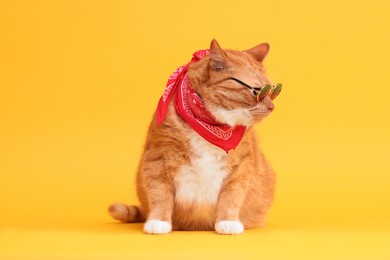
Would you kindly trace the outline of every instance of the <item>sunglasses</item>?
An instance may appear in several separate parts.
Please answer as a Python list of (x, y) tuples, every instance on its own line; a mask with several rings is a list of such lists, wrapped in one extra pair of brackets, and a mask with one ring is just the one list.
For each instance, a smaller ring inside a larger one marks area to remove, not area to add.
[(282, 85), (281, 83), (277, 83), (277, 84), (271, 87), (270, 83), (261, 88), (257, 88), (253, 87), (242, 81), (236, 78), (231, 77), (225, 80), (233, 80), (242, 85), (246, 87), (251, 90), (252, 90), (253, 94), (255, 95), (258, 102), (262, 101), (266, 96), (270, 96), (270, 97), (273, 101), (280, 93), (282, 89)]

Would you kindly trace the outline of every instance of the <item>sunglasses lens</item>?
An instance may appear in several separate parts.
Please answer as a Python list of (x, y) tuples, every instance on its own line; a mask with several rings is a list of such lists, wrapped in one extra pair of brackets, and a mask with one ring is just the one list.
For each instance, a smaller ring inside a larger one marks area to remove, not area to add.
[(266, 96), (268, 96), (271, 90), (271, 86), (268, 84), (265, 86), (264, 86), (258, 94), (257, 97), (257, 101), (259, 102), (263, 100)]
[(272, 90), (271, 94), (270, 95), (271, 99), (274, 100), (280, 93), (282, 89), (282, 85), (283, 84), (279, 83), (277, 84), (276, 84)]

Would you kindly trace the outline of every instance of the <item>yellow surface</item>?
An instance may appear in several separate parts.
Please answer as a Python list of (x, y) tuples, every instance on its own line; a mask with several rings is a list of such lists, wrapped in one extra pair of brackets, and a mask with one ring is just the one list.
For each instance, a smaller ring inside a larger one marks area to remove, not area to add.
[[(0, 6), (0, 235), (0, 259), (100, 259), (141, 259), (145, 258), (168, 259), (390, 259), (390, 137), (390, 81), (389, 77), (390, 43), (390, 1), (302, 1), (171, 1), (1, 1)], [(220, 236), (210, 232), (178, 232), (165, 236), (150, 236), (142, 234), (142, 225), (121, 225), (111, 221), (106, 212), (107, 205), (115, 200), (135, 203), (134, 176), (149, 121), (169, 75), (177, 67), (187, 62), (195, 50), (206, 48), (214, 36), (224, 48), (245, 49), (266, 41), (272, 46), (266, 62), (270, 77), (284, 84), (283, 92), (277, 100), (275, 113), (257, 128), (265, 151), (277, 172), (278, 178), (276, 199), (265, 229), (251, 230), (240, 236)]]

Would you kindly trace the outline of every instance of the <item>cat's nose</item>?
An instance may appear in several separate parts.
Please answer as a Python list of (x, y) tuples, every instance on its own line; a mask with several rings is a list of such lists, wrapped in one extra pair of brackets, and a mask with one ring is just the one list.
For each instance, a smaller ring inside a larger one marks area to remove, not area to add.
[(268, 104), (267, 105), (268, 110), (273, 111), (275, 107), (273, 103), (271, 102), (272, 103)]
[(268, 95), (263, 101), (266, 106), (271, 113), (273, 111), (275, 107), (270, 97)]

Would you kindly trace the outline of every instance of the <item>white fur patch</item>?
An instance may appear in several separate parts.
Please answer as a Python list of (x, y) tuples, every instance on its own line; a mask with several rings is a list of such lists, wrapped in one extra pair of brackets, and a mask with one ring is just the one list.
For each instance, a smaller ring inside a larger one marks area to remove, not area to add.
[(144, 232), (148, 234), (165, 234), (170, 233), (172, 229), (172, 225), (168, 222), (159, 220), (157, 220), (151, 219), (153, 220), (148, 220), (144, 225)]
[(194, 132), (191, 136), (190, 142), (194, 155), (189, 165), (182, 166), (175, 178), (175, 183), (176, 193), (175, 198), (177, 202), (204, 204), (216, 204), (223, 181), (227, 174), (227, 157), (226, 152), (203, 139), (203, 138)]
[(225, 221), (220, 221), (215, 225), (215, 229), (217, 233), (222, 234), (234, 235), (243, 233), (244, 232), (244, 228), (243, 224), (239, 221), (235, 221), (227, 220)]
[(212, 113), (216, 119), (220, 122), (225, 123), (231, 126), (240, 125), (248, 126), (252, 125), (253, 121), (253, 117), (248, 109), (238, 109), (230, 110), (220, 109), (216, 109), (212, 111)]

